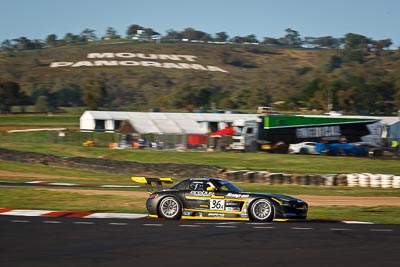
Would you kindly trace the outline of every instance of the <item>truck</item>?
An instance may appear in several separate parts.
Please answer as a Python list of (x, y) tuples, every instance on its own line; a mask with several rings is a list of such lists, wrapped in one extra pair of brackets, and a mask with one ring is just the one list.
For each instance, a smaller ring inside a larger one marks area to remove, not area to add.
[(232, 137), (232, 142), (229, 149), (233, 150), (245, 152), (246, 151), (253, 151), (253, 152), (258, 150), (258, 146), (256, 142), (258, 138), (259, 124), (259, 119), (241, 119), (233, 121), (232, 126), (234, 130), (234, 134)]
[(238, 151), (249, 152), (263, 151), (279, 153), (287, 153), (289, 144), (298, 143), (308, 141), (320, 142), (322, 140), (325, 142), (338, 142), (341, 137), (345, 136), (348, 142), (365, 142), (378, 143), (380, 142), (382, 126), (380, 120), (375, 118), (358, 117), (340, 116), (336, 117), (330, 116), (319, 116), (272, 114), (266, 114), (260, 116), (256, 119), (237, 120), (232, 123), (235, 133), (232, 137), (232, 143), (229, 149)]

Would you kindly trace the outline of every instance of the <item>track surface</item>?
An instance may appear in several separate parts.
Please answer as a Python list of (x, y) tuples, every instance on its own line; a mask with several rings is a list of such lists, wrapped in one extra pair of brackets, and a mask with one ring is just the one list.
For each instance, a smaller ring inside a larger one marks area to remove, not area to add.
[(173, 221), (142, 219), (133, 220), (111, 219), (59, 218), (15, 216), (0, 216), (0, 265), (5, 267), (28, 266), (42, 267), (55, 266), (61, 267), (102, 266), (229, 266), (344, 266), (399, 266), (400, 256), (399, 250), (400, 234), (400, 225), (349, 224), (331, 223), (287, 223), (277, 222), (265, 224), (225, 222)]

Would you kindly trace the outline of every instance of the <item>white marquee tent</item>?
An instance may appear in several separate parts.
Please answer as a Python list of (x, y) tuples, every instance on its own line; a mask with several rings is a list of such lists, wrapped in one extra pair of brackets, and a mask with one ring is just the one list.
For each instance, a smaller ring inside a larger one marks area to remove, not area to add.
[[(209, 128), (213, 128), (214, 131), (224, 128), (227, 124), (240, 119), (254, 119), (259, 116), (256, 114), (238, 114), (216, 113), (174, 113), (152, 112), (135, 112), (113, 111), (85, 111), (80, 118), (80, 131), (100, 131), (113, 132), (119, 129), (123, 123), (128, 122), (134, 129), (138, 133), (143, 134), (147, 133), (164, 134), (205, 134), (209, 133)], [(383, 137), (391, 137), (386, 135), (386, 129), (393, 125), (391, 131), (391, 135), (398, 134), (398, 127), (393, 126), (399, 122), (399, 117), (378, 117), (364, 116), (368, 118), (380, 119), (384, 127)], [(361, 117), (359, 116), (342, 116), (345, 117)]]
[(101, 131), (112, 132), (120, 128), (121, 124), (128, 121), (137, 133), (143, 134), (147, 133), (180, 134), (207, 134), (210, 124), (218, 125), (218, 129), (224, 128), (227, 124), (239, 119), (252, 119), (257, 118), (257, 114), (253, 114), (201, 113), (174, 113), (152, 112), (131, 112), (109, 111), (85, 111), (80, 118), (80, 131)]

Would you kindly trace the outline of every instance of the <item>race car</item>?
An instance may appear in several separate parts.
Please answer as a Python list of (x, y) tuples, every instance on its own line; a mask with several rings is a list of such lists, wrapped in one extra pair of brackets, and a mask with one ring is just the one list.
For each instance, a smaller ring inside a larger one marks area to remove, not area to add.
[(300, 142), (302, 143), (290, 144), (288, 149), (290, 154), (320, 154), (316, 150), (317, 143), (315, 142)]
[(172, 178), (158, 178), (132, 177), (132, 181), (147, 185), (149, 196), (146, 202), (146, 207), (148, 211), (149, 217), (155, 218), (176, 219), (233, 220), (267, 222), (279, 219), (306, 219), (308, 209), (308, 205), (305, 201), (289, 196), (274, 194), (245, 192), (229, 181), (216, 178), (188, 178), (181, 181), (169, 188), (163, 188), (163, 183), (172, 183)]

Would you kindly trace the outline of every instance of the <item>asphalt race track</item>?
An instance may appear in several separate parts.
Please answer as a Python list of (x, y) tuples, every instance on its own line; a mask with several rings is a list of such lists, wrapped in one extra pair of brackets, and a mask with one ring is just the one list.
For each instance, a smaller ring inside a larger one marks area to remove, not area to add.
[(0, 216), (0, 266), (5, 267), (27, 266), (34, 267), (94, 266), (98, 267), (143, 266), (300, 266), (399, 266), (400, 256), (400, 225), (351, 224), (304, 222), (278, 222), (262, 224), (258, 223), (203, 221), (174, 221), (143, 219), (110, 219), (56, 218), (15, 216)]

